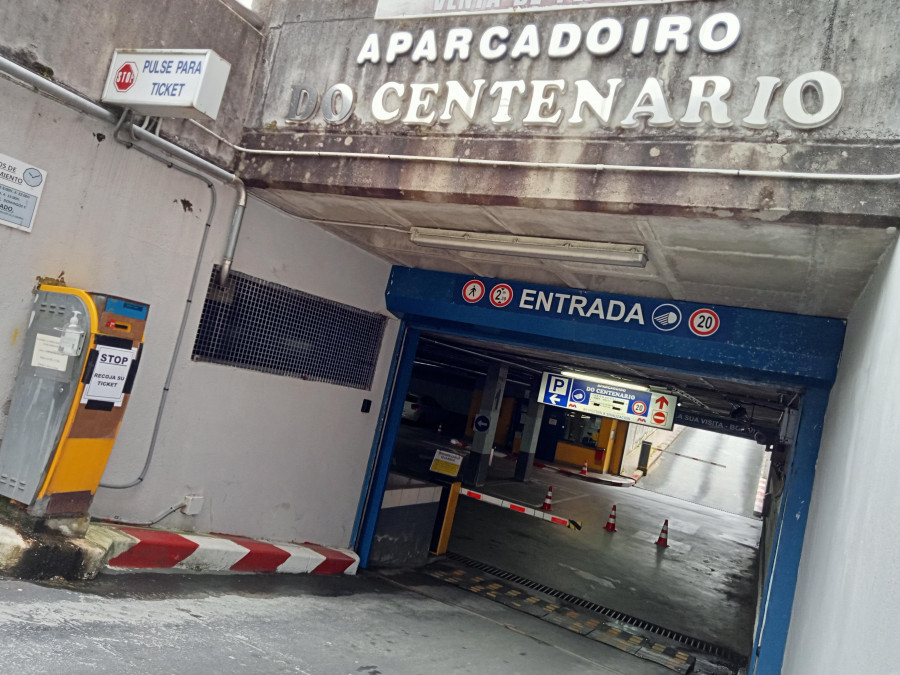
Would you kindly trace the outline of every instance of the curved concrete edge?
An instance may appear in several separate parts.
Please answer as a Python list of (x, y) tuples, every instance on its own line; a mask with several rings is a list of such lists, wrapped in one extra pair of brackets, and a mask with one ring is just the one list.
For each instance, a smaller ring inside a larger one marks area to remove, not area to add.
[(83, 551), (85, 559), (85, 574), (84, 579), (93, 579), (105, 566), (109, 560), (123, 553), (132, 547), (138, 542), (136, 538), (112, 528), (91, 524), (83, 538), (73, 540), (73, 543)]
[(5, 525), (0, 524), (0, 572), (5, 573), (10, 573), (17, 567), (21, 560), (24, 553), (28, 547), (28, 542), (14, 529)]
[(627, 477), (611, 474), (598, 474), (595, 472), (588, 472), (586, 476), (578, 470), (563, 468), (551, 464), (535, 461), (534, 466), (540, 468), (550, 470), (569, 477), (589, 482), (617, 487), (633, 487), (637, 481), (632, 477)]
[(0, 573), (17, 578), (35, 580), (61, 577), (70, 580), (90, 580), (96, 576), (108, 560), (111, 547), (110, 543), (89, 533), (85, 538), (69, 537), (53, 531), (31, 532), (20, 532), (12, 526), (0, 525)]

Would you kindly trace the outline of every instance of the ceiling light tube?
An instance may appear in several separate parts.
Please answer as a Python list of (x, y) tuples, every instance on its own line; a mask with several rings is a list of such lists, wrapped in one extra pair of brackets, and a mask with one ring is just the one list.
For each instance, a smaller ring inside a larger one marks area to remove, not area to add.
[(646, 248), (640, 244), (626, 244), (559, 239), (429, 228), (412, 227), (410, 231), (410, 241), (421, 246), (468, 251), (577, 262), (637, 267), (644, 267), (647, 262)]
[(651, 391), (648, 387), (633, 383), (601, 378), (571, 371), (564, 371), (560, 374), (567, 377), (618, 387), (642, 391)]

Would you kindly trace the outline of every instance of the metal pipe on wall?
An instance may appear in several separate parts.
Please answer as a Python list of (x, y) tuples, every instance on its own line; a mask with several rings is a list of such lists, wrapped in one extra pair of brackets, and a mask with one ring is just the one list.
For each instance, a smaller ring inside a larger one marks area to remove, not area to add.
[(900, 174), (863, 174), (781, 171), (693, 167), (689, 166), (656, 166), (523, 161), (428, 155), (414, 155), (341, 151), (293, 150), (274, 150), (237, 146), (193, 119), (190, 122), (234, 150), (241, 153), (271, 156), (382, 160), (413, 162), (427, 162), (462, 165), (519, 168), (602, 171), (633, 173), (685, 174), (799, 180), (862, 182), (888, 182), (900, 180)]
[[(247, 200), (247, 194), (243, 182), (236, 176), (162, 138), (150, 131), (152, 124), (134, 125), (127, 110), (119, 116), (95, 103), (52, 82), (0, 56), (0, 72), (34, 88), (40, 93), (91, 116), (114, 125), (113, 137), (116, 141), (172, 168), (204, 182), (211, 192), (211, 203), (195, 264), (189, 291), (159, 404), (150, 443), (141, 472), (136, 479), (120, 484), (100, 483), (100, 487), (111, 489), (126, 489), (139, 485), (144, 479), (151, 465), (168, 394), (183, 340), (198, 280), (204, 252), (217, 204), (217, 196), (212, 177), (233, 186), (237, 189), (238, 197), (233, 214), (219, 280), (224, 286), (234, 257)], [(197, 169), (192, 171), (154, 153), (139, 145), (141, 140)], [(127, 130), (130, 136), (128, 141), (118, 137), (121, 130)], [(169, 510), (162, 517), (175, 511)]]
[[(174, 158), (182, 161), (202, 173), (235, 187), (238, 197), (233, 216), (227, 244), (221, 267), (230, 269), (241, 227), (247, 198), (245, 186), (239, 177), (141, 127), (131, 124), (129, 132), (135, 140), (145, 142), (161, 150)], [(120, 121), (116, 114), (81, 95), (71, 91), (27, 69), (0, 55), (0, 72), (35, 88), (38, 92), (94, 117), (115, 125)], [(227, 281), (227, 273), (220, 276), (220, 283)]]

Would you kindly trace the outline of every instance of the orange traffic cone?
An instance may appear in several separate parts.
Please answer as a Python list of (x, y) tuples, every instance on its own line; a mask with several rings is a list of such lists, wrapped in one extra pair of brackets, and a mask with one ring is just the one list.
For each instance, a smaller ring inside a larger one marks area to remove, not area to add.
[(588, 465), (587, 461), (585, 461), (581, 470), (580, 475), (585, 476), (589, 475), (588, 474)]
[(616, 505), (612, 505), (612, 509), (607, 522), (604, 529), (609, 532), (616, 532)]
[(546, 511), (552, 511), (552, 494), (553, 490), (552, 486), (548, 486), (548, 491), (543, 504), (540, 508)]
[(656, 543), (657, 546), (668, 547), (668, 519), (666, 519), (662, 528), (658, 539)]

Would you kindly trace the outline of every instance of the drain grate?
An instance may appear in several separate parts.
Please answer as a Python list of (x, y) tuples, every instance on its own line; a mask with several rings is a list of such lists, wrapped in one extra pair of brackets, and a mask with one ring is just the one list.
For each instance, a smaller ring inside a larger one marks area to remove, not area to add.
[(534, 581), (488, 564), (479, 562), (452, 552), (447, 552), (445, 556), (449, 559), (500, 578), (564, 601), (568, 604), (580, 607), (677, 642), (693, 651), (722, 659), (738, 668), (743, 667), (748, 662), (745, 657), (731, 650), (679, 632), (671, 630), (642, 619), (611, 609), (599, 604)]

